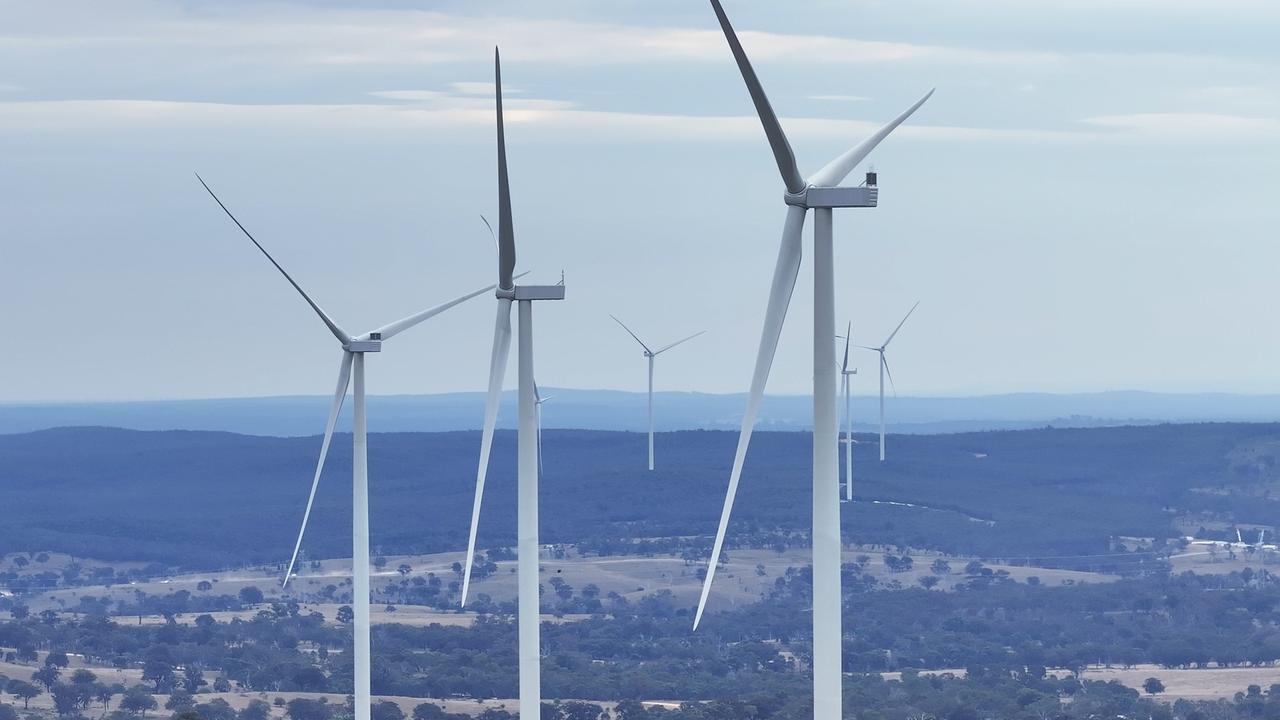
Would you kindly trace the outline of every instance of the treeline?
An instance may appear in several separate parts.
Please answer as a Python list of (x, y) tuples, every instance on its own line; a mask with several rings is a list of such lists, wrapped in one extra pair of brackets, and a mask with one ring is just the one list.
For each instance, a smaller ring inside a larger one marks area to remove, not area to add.
[[(845, 566), (845, 671), (860, 673), (961, 667), (972, 675), (1047, 677), (1049, 667), (1076, 670), (1095, 663), (1124, 666), (1153, 662), (1169, 667), (1268, 665), (1280, 658), (1280, 582), (1269, 573), (1141, 578), (1113, 583), (1049, 588), (1011, 582), (977, 564), (939, 571), (964, 577), (960, 589), (952, 593), (920, 588), (885, 591), (875, 577), (855, 564)], [(789, 692), (804, 674), (810, 650), (808, 570), (800, 568), (778, 578), (767, 600), (729, 612), (711, 613), (693, 633), (691, 608), (678, 603), (665, 591), (636, 601), (569, 587), (567, 603), (592, 602), (600, 613), (582, 621), (544, 624), (544, 687), (548, 696), (599, 700), (666, 698), (706, 700), (741, 696), (743, 690)], [(77, 652), (102, 665), (143, 668), (155, 693), (177, 686), (187, 668), (199, 668), (210, 682), (253, 691), (351, 692), (349, 611), (332, 618), (302, 611), (296, 603), (273, 603), (251, 619), (220, 623), (203, 613), (190, 625), (135, 626), (100, 617), (69, 618), (50, 613), (0, 624), (0, 643), (16, 662), (33, 661), (39, 651)], [(374, 627), (373, 689), (378, 694), (430, 697), (512, 697), (517, 684), (516, 631), (511, 614), (482, 615), (472, 627), (380, 625)], [(558, 586), (548, 583), (545, 594), (555, 597)]]
[[(872, 443), (855, 445), (858, 500), (841, 512), (846, 538), (853, 542), (940, 550), (986, 557), (1022, 556), (1084, 569), (1104, 569), (1115, 536), (1171, 537), (1171, 510), (1214, 513), (1268, 526), (1280, 513), (1280, 504), (1264, 490), (1267, 469), (1228, 461), (1236, 447), (1280, 436), (1280, 427), (1260, 424), (1209, 424), (1063, 430), (1042, 430), (899, 437), (888, 463), (872, 461)], [(36, 547), (106, 560), (145, 560), (188, 569), (278, 562), (292, 544), (291, 526), (275, 520), (299, 515), (318, 447), (317, 438), (267, 438), (203, 432), (146, 432), (79, 427), (0, 437), (0, 490), (8, 521), (0, 527), (0, 555)], [(603, 554), (637, 550), (635, 538), (686, 538), (706, 546), (715, 529), (736, 434), (706, 431), (674, 433), (664, 438), (665, 468), (650, 475), (638, 461), (639, 434), (556, 430), (546, 432), (542, 538), (549, 543), (575, 543)], [(425, 553), (464, 548), (473, 489), (477, 433), (373, 434), (370, 441), (374, 543), (387, 553)], [(811, 510), (806, 482), (811, 444), (806, 434), (759, 432), (754, 442), (730, 529), (730, 546), (774, 547), (802, 541)], [(347, 444), (336, 442), (320, 490), (305, 548), (311, 557), (340, 557), (348, 551), (349, 494), (341, 490), (349, 462)], [(499, 432), (480, 540), (481, 547), (512, 546), (515, 541), (514, 446), (511, 432)], [(200, 508), (201, 522), (192, 522), (192, 508)]]

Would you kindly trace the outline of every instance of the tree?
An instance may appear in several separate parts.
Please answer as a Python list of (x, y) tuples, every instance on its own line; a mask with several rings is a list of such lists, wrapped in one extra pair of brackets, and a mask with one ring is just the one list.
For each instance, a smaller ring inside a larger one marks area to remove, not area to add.
[(296, 698), (286, 703), (286, 715), (292, 720), (330, 720), (330, 709), (327, 703), (315, 700)]
[(561, 717), (565, 720), (599, 720), (603, 716), (604, 710), (600, 705), (579, 701), (567, 701), (562, 703), (560, 707), (561, 713)]
[(398, 704), (390, 701), (382, 701), (373, 704), (371, 711), (371, 720), (404, 720), (405, 716)]
[(23, 700), (25, 709), (29, 708), (29, 701), (40, 695), (43, 691), (38, 686), (28, 682), (19, 680), (10, 680), (6, 689), (8, 692), (18, 698)]
[(209, 702), (200, 704), (195, 707), (195, 712), (201, 720), (236, 720), (237, 714), (227, 701), (220, 698), (215, 698)]
[(933, 561), (930, 567), (933, 574), (942, 576), (951, 573), (951, 568), (949, 562), (942, 558), (938, 558)]
[(45, 665), (32, 674), (32, 679), (44, 687), (47, 692), (52, 690), (53, 685), (59, 680), (60, 674), (60, 670), (55, 665)]
[(197, 590), (201, 592), (207, 592), (211, 590), (213, 586), (211, 582), (207, 580), (201, 580), (197, 585)]
[(79, 685), (92, 685), (97, 682), (97, 678), (96, 674), (89, 670), (84, 668), (78, 668), (72, 675), (71, 680), (72, 684)]
[(59, 682), (54, 684), (50, 691), (56, 711), (59, 715), (66, 716), (77, 715), (80, 708), (80, 696), (76, 689), (71, 685)]
[(195, 702), (190, 692), (180, 688), (174, 690), (164, 705), (165, 709), (173, 711), (176, 714), (194, 708)]
[(1159, 679), (1155, 677), (1148, 677), (1142, 684), (1144, 691), (1153, 696), (1157, 694), (1165, 691), (1165, 687)]
[(144, 718), (147, 711), (157, 708), (157, 702), (147, 689), (141, 686), (134, 686), (125, 693), (121, 700), (120, 708), (132, 714), (141, 714)]
[(327, 690), (329, 682), (328, 678), (320, 668), (312, 665), (309, 665), (296, 671), (293, 676), (293, 680), (300, 690), (304, 692), (323, 692)]
[(412, 713), (413, 720), (444, 720), (446, 717), (446, 712), (442, 707), (433, 703), (423, 703), (416, 706)]
[(197, 664), (189, 664), (184, 668), (183, 675), (183, 684), (188, 693), (198, 693), (200, 688), (208, 684), (203, 675), (201, 667)]
[(919, 578), (919, 584), (926, 589), (931, 589), (938, 585), (940, 578), (935, 575), (927, 575)]
[(238, 716), (238, 720), (269, 720), (271, 713), (271, 708), (269, 704), (261, 700), (255, 699), (250, 701), (248, 705), (239, 712)]
[(213, 691), (217, 693), (223, 693), (230, 692), (231, 688), (231, 684), (227, 677), (219, 675), (214, 681), (212, 687)]
[(94, 699), (101, 703), (104, 711), (116, 693), (112, 687), (102, 684), (97, 684), (94, 689)]
[(158, 659), (152, 659), (145, 663), (142, 675), (142, 680), (153, 682), (157, 693), (165, 693), (172, 689), (174, 682), (174, 674), (172, 666), (166, 661)]
[(64, 669), (69, 666), (69, 659), (66, 653), (62, 651), (50, 651), (45, 659), (45, 665), (49, 665)]
[(354, 615), (352, 608), (346, 605), (342, 605), (337, 611), (336, 616), (337, 621), (344, 624), (352, 622)]
[(402, 563), (397, 567), (397, 571), (402, 577), (407, 576), (411, 573), (412, 569), (410, 565), (406, 563)]
[(248, 586), (241, 589), (238, 594), (241, 603), (252, 606), (263, 602), (265, 597), (262, 591), (255, 586)]

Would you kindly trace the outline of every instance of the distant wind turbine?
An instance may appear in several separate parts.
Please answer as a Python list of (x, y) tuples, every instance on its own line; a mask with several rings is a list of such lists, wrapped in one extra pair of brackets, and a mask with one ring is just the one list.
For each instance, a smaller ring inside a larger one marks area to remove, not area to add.
[(886, 458), (886, 425), (885, 402), (885, 379), (887, 374), (891, 386), (893, 382), (887, 361), (885, 353), (887, 347), (920, 303), (917, 302), (883, 343), (878, 347), (864, 346), (858, 347), (878, 353), (879, 359), (879, 411), (880, 415), (879, 452), (879, 459), (883, 462)]
[(856, 369), (849, 369), (849, 355), (851, 331), (851, 321), (843, 338), (845, 342), (841, 366), (842, 390), (845, 406), (845, 435), (842, 441), (845, 453), (845, 472), (846, 502), (853, 502), (853, 447), (854, 441), (853, 436), (851, 394), (851, 376), (858, 374)]
[(534, 386), (535, 404), (537, 427), (538, 466), (540, 475), (544, 475), (542, 434), (542, 404), (555, 396), (549, 396), (545, 397), (541, 396), (538, 386), (535, 381)]
[(353, 425), (353, 564), (354, 648), (354, 698), (355, 720), (369, 720), (371, 712), (370, 673), (370, 600), (367, 449), (365, 381), (365, 354), (381, 352), (382, 343), (402, 332), (466, 300), (493, 289), (491, 285), (358, 336), (352, 336), (337, 325), (234, 216), (203, 180), (197, 175), (202, 185), (224, 212), (295, 289), (325, 324), (341, 345), (343, 351), (338, 380), (301, 526), (283, 584), (287, 584), (293, 573), (337, 420), (351, 380), (354, 374)]
[(839, 481), (836, 361), (832, 340), (835, 334), (833, 212), (836, 207), (874, 207), (879, 199), (875, 173), (867, 173), (865, 184), (857, 187), (839, 187), (841, 183), (875, 147), (931, 97), (931, 91), (859, 145), (837, 157), (806, 180), (800, 174), (793, 151), (742, 46), (718, 0), (710, 1), (754, 104), (785, 186), (786, 216), (752, 380), (726, 496), (694, 622), (695, 630), (702, 619), (721, 553), (744, 461), (800, 266), (803, 226), (809, 210), (814, 209), (813, 396), (814, 400), (812, 501), (813, 585), (813, 634), (814, 720), (839, 720), (842, 716), (841, 546), (839, 508)]
[(656, 356), (705, 333), (705, 330), (699, 332), (665, 346), (655, 351), (650, 349), (631, 329), (615, 316), (609, 316), (626, 331), (643, 349), (643, 354), (647, 359), (648, 367), (648, 468), (651, 472), (655, 467), (654, 438), (654, 420), (653, 395), (654, 389), (654, 368)]
[(518, 381), (517, 578), (519, 685), (520, 715), (531, 718), (538, 714), (541, 706), (540, 680), (538, 492), (539, 456), (537, 428), (538, 400), (534, 382), (532, 307), (533, 301), (565, 299), (565, 284), (546, 286), (517, 286), (512, 276), (516, 258), (503, 118), (502, 89), (499, 54), (495, 47), (495, 88), (498, 164), (498, 194), (499, 214), (498, 233), (499, 263), (498, 304), (485, 415), (462, 589), (462, 606), (467, 601), (475, 552), (477, 531), (494, 430), (510, 344), (510, 309), (513, 301), (518, 304)]

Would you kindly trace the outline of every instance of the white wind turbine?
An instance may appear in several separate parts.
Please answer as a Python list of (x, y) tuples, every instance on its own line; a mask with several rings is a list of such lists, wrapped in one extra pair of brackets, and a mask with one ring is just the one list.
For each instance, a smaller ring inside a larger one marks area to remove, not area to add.
[(631, 335), (642, 348), (648, 363), (648, 468), (651, 472), (655, 468), (654, 455), (654, 412), (653, 408), (654, 374), (655, 359), (660, 354), (705, 333), (704, 330), (667, 345), (655, 351), (650, 349), (631, 329), (615, 316), (609, 315), (612, 319)]
[(851, 321), (843, 338), (845, 342), (841, 368), (842, 390), (845, 406), (845, 435), (841, 443), (844, 447), (845, 453), (845, 474), (846, 502), (853, 502), (853, 446), (855, 442), (853, 436), (851, 396), (851, 384), (852, 376), (857, 374), (857, 369), (849, 369), (849, 354), (851, 331)]
[(371, 712), (370, 661), (370, 595), (366, 407), (365, 388), (365, 353), (380, 353), (382, 343), (402, 332), (466, 300), (477, 296), (496, 287), (491, 285), (358, 336), (352, 336), (337, 325), (234, 216), (198, 174), (201, 184), (226, 214), (307, 302), (341, 344), (343, 353), (337, 383), (301, 527), (283, 584), (287, 584), (293, 573), (339, 413), (354, 374), (353, 424), (353, 589), (354, 694), (355, 720), (369, 720)]
[(836, 365), (832, 344), (835, 328), (832, 210), (838, 207), (874, 207), (879, 196), (874, 173), (867, 173), (867, 183), (858, 187), (837, 186), (879, 143), (932, 95), (931, 91), (864, 142), (839, 156), (806, 180), (801, 177), (791, 147), (755, 73), (718, 0), (710, 0), (764, 128), (786, 188), (784, 202), (788, 206), (753, 377), (726, 497), (693, 627), (700, 623), (715, 575), (746, 454), (800, 264), (803, 226), (809, 208), (815, 211), (814, 246), (814, 394), (813, 469), (813, 626), (814, 717), (818, 720), (841, 719), (841, 619), (838, 448)]
[(879, 420), (880, 424), (879, 441), (879, 459), (883, 462), (886, 458), (886, 425), (885, 402), (885, 379), (887, 374), (891, 386), (893, 382), (885, 354), (887, 347), (920, 303), (916, 302), (903, 319), (883, 343), (879, 347), (863, 346), (858, 347), (879, 353)]
[(534, 385), (535, 409), (537, 428), (537, 437), (538, 467), (540, 475), (544, 474), (543, 457), (542, 430), (542, 404), (555, 396), (549, 396), (545, 397), (541, 396), (538, 386), (535, 381)]
[(540, 674), (538, 498), (539, 454), (537, 428), (538, 400), (534, 382), (532, 308), (533, 301), (565, 299), (565, 284), (546, 286), (516, 286), (512, 275), (516, 262), (516, 256), (505, 143), (499, 54), (495, 47), (495, 87), (497, 124), (499, 216), (498, 235), (499, 263), (498, 304), (482, 438), (464, 574), (461, 603), (466, 605), (474, 560), (477, 529), (511, 335), (510, 310), (513, 300), (518, 304), (519, 331), (518, 344), (518, 487), (517, 547), (519, 692), (521, 715), (535, 717), (541, 708)]

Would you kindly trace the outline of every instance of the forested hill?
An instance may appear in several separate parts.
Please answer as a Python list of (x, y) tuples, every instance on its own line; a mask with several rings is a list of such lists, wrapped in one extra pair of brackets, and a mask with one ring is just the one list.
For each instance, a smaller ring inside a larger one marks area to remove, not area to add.
[[(1280, 425), (1215, 424), (997, 432), (928, 436), (890, 436), (890, 461), (877, 463), (872, 436), (863, 436), (855, 452), (857, 503), (843, 508), (846, 537), (861, 542), (892, 543), (993, 557), (1050, 557), (1106, 553), (1113, 535), (1169, 537), (1180, 515), (1208, 512), (1229, 521), (1272, 525), (1280, 508), (1269, 492), (1280, 440)], [(276, 438), (187, 431), (146, 432), (99, 428), (66, 428), (0, 438), (0, 553), (41, 549), (111, 560), (152, 560), (189, 568), (281, 561), (293, 546), (320, 438)], [(630, 433), (550, 430), (545, 435), (545, 476), (542, 482), (542, 536), (545, 542), (579, 542), (607, 552), (639, 537), (693, 536), (697, 545), (715, 531), (737, 433), (700, 430), (659, 435), (659, 471), (644, 471), (644, 435)], [(479, 440), (476, 432), (373, 434), (370, 440), (373, 544), (383, 552), (432, 552), (464, 548)], [(809, 524), (809, 435), (760, 431), (753, 442), (731, 528), (732, 544), (775, 545)], [(314, 557), (336, 557), (350, 553), (350, 436), (336, 437), (304, 548)], [(498, 433), (481, 530), (481, 546), (514, 544), (514, 434)]]
[[(1237, 395), (1217, 393), (1162, 393), (1117, 391), (1073, 394), (1022, 393), (968, 397), (903, 396), (891, 398), (888, 420), (892, 432), (920, 434), (1053, 427), (1091, 427), (1162, 423), (1231, 422), (1280, 422), (1280, 395)], [(279, 436), (305, 436), (320, 432), (331, 398), (326, 395), (309, 396), (48, 404), (0, 404), (0, 433), (26, 432), (63, 426), (90, 425), (149, 430), (208, 430)], [(370, 396), (369, 427), (374, 432), (438, 432), (478, 429), (483, 416), (484, 394), (467, 392), (426, 395)], [(554, 398), (542, 408), (545, 427), (578, 429), (642, 431), (647, 428), (646, 393), (543, 387), (543, 394)], [(741, 422), (745, 395), (659, 391), (654, 397), (658, 430), (736, 430)], [(760, 429), (802, 431), (811, 428), (812, 402), (808, 395), (766, 395), (760, 412)], [(859, 430), (877, 430), (878, 406), (871, 377), (865, 385), (855, 385), (852, 414)], [(512, 430), (516, 416), (514, 391), (505, 392), (498, 424)], [(349, 415), (343, 415), (341, 428), (348, 429)]]

